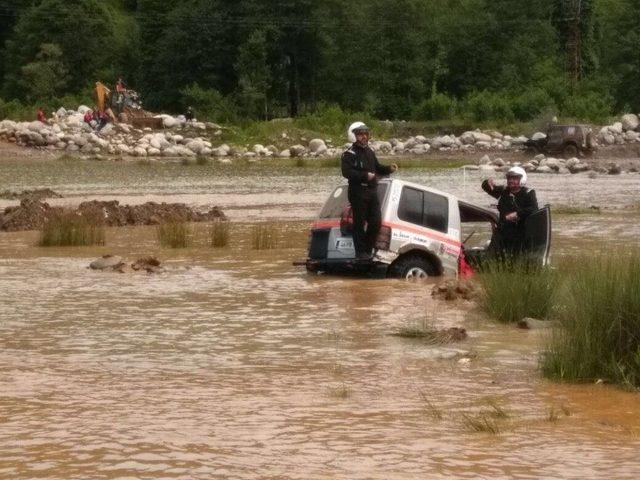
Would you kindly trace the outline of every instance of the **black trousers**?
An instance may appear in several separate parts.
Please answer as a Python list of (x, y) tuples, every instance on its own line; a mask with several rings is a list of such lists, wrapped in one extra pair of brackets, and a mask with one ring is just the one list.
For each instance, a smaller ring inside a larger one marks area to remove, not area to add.
[[(348, 198), (352, 208), (353, 218), (353, 238), (356, 255), (370, 255), (381, 227), (381, 209), (377, 193), (377, 186), (367, 187), (356, 185), (350, 185), (348, 191)], [(365, 231), (365, 223), (368, 225)]]

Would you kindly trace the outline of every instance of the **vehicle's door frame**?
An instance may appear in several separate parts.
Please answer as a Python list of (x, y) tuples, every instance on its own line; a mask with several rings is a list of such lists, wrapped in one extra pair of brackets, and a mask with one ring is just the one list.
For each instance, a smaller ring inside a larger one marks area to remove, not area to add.
[[(536, 255), (542, 254), (541, 262), (542, 266), (548, 265), (551, 245), (551, 233), (552, 229), (551, 218), (551, 209), (549, 203), (542, 208), (530, 215), (525, 221), (525, 242), (529, 253), (536, 253)], [(541, 223), (545, 230), (541, 236), (538, 231), (535, 236), (539, 239), (543, 239), (544, 245), (541, 244), (536, 246), (531, 245), (532, 235), (531, 236), (530, 222), (535, 219), (540, 215), (544, 215), (543, 223)]]

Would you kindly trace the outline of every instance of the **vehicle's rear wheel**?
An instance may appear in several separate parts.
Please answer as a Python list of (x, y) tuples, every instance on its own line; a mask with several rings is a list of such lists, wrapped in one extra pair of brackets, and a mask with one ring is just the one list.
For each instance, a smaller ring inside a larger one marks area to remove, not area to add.
[(408, 255), (399, 259), (389, 267), (389, 277), (398, 278), (402, 278), (411, 281), (420, 281), (433, 276), (437, 276), (437, 271), (429, 260), (422, 256), (418, 255)]
[(563, 154), (565, 158), (570, 158), (577, 157), (579, 153), (579, 151), (576, 145), (572, 144), (568, 144), (564, 146), (563, 150)]

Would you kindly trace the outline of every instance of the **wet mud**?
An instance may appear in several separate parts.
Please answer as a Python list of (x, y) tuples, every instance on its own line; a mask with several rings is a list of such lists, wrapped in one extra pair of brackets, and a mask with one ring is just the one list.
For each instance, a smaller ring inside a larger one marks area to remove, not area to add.
[[(219, 204), (231, 219), (229, 247), (209, 248), (206, 223), (195, 224), (190, 248), (161, 249), (152, 226), (107, 228), (106, 246), (39, 248), (36, 231), (0, 232), (0, 478), (318, 478), (637, 478), (640, 446), (640, 396), (605, 385), (561, 385), (542, 380), (537, 368), (543, 329), (524, 330), (491, 322), (469, 301), (447, 301), (430, 295), (436, 284), (310, 275), (290, 264), (305, 257), (308, 225), (338, 177), (322, 170), (300, 172), (234, 171), (151, 169), (133, 164), (123, 172), (100, 170), (75, 176), (38, 164), (16, 175), (0, 165), (0, 175), (6, 188), (24, 190), (48, 186), (65, 197), (52, 200), (68, 207), (93, 197), (142, 204), (152, 196), (200, 209)], [(561, 256), (582, 249), (610, 248), (636, 241), (638, 218), (633, 207), (640, 184), (640, 176), (595, 179), (529, 180), (543, 201), (607, 204), (611, 213), (554, 216), (554, 255)], [(400, 175), (489, 205), (492, 200), (475, 191), (479, 180), (460, 171), (410, 171)], [(124, 275), (88, 269), (90, 262), (108, 253), (128, 259), (154, 256), (165, 270), (159, 275)], [(400, 329), (427, 323), (438, 330), (462, 328), (468, 336), (456, 342), (433, 344), (392, 335)], [(281, 232), (275, 250), (252, 250), (251, 230), (257, 222), (269, 220)], [(468, 421), (499, 410), (505, 415), (491, 414), (499, 433), (471, 431)]]

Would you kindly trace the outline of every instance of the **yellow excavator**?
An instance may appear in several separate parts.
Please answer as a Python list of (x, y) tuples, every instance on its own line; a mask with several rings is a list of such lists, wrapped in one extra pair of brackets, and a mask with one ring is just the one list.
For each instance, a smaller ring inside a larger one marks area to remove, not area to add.
[(111, 90), (101, 82), (97, 81), (94, 88), (93, 95), (96, 108), (100, 111), (106, 112), (114, 123), (120, 122), (132, 124), (134, 127), (141, 128), (149, 127), (154, 128), (163, 128), (162, 118), (155, 118), (152, 113), (146, 111), (142, 108), (138, 93), (133, 90), (128, 90), (114, 97)]

